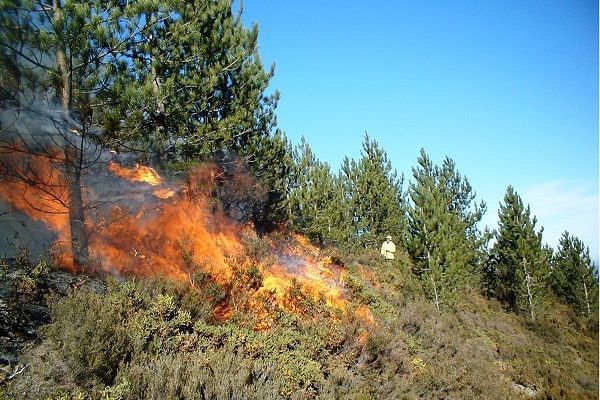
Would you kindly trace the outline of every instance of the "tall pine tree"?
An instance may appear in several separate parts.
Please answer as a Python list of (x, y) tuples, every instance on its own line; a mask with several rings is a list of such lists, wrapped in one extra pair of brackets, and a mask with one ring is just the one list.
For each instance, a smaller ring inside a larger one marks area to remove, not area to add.
[(410, 183), (408, 191), (411, 202), (408, 208), (408, 220), (409, 228), (407, 240), (407, 248), (413, 261), (414, 271), (421, 279), (427, 295), (439, 309), (442, 304), (451, 302), (456, 296), (459, 290), (469, 285), (475, 285), (478, 279), (477, 273), (481, 259), (483, 239), (477, 227), (485, 208), (485, 203), (475, 204), (475, 195), (467, 179), (457, 172), (453, 161), (447, 157), (441, 167), (434, 164), (422, 148), (417, 167), (413, 168), (414, 182)]
[(591, 315), (593, 310), (597, 312), (598, 302), (598, 284), (597, 269), (590, 259), (589, 250), (579, 238), (572, 236), (565, 231), (560, 239), (556, 253), (553, 259), (552, 283), (555, 293), (560, 297), (577, 312), (583, 315)]
[(385, 150), (379, 147), (379, 144), (365, 133), (362, 145), (361, 157), (359, 161), (344, 159), (341, 171), (346, 200), (348, 201), (350, 216), (349, 225), (352, 229), (351, 239), (360, 245), (366, 247), (376, 247), (385, 235), (389, 234), (397, 238), (403, 238), (405, 230), (404, 199), (402, 189), (403, 177), (398, 178), (397, 172), (393, 168)]
[(488, 288), (493, 295), (513, 310), (527, 314), (534, 321), (544, 302), (545, 293), (548, 289), (549, 265), (549, 253), (542, 245), (542, 229), (536, 232), (535, 227), (537, 221), (535, 217), (531, 218), (529, 206), (525, 207), (519, 195), (509, 185), (498, 213), (499, 219), (499, 228), (495, 235), (496, 241), (492, 248), (487, 278)]

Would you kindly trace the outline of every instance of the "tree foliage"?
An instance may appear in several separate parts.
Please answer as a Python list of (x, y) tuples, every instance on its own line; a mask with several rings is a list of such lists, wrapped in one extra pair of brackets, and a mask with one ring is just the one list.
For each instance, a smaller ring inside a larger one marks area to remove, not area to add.
[(499, 221), (499, 228), (495, 235), (496, 241), (491, 251), (488, 273), (488, 287), (493, 295), (513, 310), (525, 312), (533, 320), (543, 302), (545, 293), (548, 287), (550, 251), (542, 245), (542, 229), (536, 232), (535, 227), (537, 221), (535, 217), (531, 217), (529, 206), (525, 207), (520, 197), (510, 185), (506, 191), (498, 213)]
[(179, 1), (138, 2), (132, 14), (123, 14), (124, 22), (120, 24), (119, 37), (131, 38), (128, 48), (113, 65), (113, 70), (120, 71), (114, 83), (101, 95), (112, 108), (103, 117), (104, 124), (110, 132), (119, 135), (126, 131), (126, 137), (140, 141), (160, 159), (192, 159), (224, 150), (239, 152), (257, 136), (269, 135), (275, 124), (274, 111), (279, 94), (266, 95), (265, 91), (274, 70), (264, 71), (258, 52), (258, 29), (255, 23), (249, 30), (242, 25), (241, 13), (233, 14), (231, 0), (208, 1), (204, 0)]
[(555, 293), (560, 297), (577, 312), (584, 315), (591, 315), (592, 311), (596, 312), (598, 307), (598, 285), (597, 268), (591, 261), (589, 253), (589, 248), (578, 238), (569, 234), (568, 232), (564, 232), (559, 241), (558, 247), (553, 259), (552, 284)]
[(414, 264), (414, 272), (420, 276), (428, 295), (437, 306), (451, 300), (459, 289), (475, 283), (481, 257), (483, 238), (477, 226), (485, 210), (485, 203), (476, 204), (474, 192), (467, 179), (457, 172), (454, 161), (446, 157), (442, 166), (435, 166), (425, 151), (421, 150), (417, 168), (413, 168), (414, 182), (410, 183), (408, 191), (411, 203), (408, 209), (408, 229), (407, 248)]

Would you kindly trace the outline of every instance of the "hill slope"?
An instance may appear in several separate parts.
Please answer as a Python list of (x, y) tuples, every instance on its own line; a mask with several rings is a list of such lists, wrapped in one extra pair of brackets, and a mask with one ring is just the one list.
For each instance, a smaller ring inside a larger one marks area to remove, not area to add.
[[(423, 297), (406, 258), (383, 264), (374, 253), (349, 256), (331, 255), (346, 267), (347, 310), (331, 308), (324, 300), (307, 295), (299, 284), (294, 286), (285, 294), (284, 308), (264, 298), (261, 307), (242, 303), (243, 294), (255, 289), (250, 283), (245, 287), (220, 287), (207, 276), (191, 285), (162, 278), (124, 279), (86, 275), (60, 281), (69, 288), (57, 290), (56, 277), (45, 265), (3, 265), (3, 285), (14, 284), (20, 296), (3, 299), (3, 303), (36, 301), (45, 304), (42, 295), (46, 293), (50, 322), (39, 329), (39, 336), (22, 350), (18, 362), (25, 367), (20, 374), (14, 364), (7, 367), (0, 398), (13, 399), (373, 399), (513, 399), (517, 398), (590, 399), (598, 397), (598, 332), (558, 303), (533, 325), (474, 292), (462, 294), (457, 304), (438, 310)], [(223, 302), (239, 305), (226, 319), (219, 318), (215, 311)], [(257, 322), (270, 317), (271, 329), (257, 331)]]

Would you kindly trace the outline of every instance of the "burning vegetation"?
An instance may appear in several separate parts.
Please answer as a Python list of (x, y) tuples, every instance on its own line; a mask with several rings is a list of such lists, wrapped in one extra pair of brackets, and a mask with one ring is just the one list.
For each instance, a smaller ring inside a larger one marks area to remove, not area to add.
[[(83, 268), (101, 270), (118, 275), (145, 276), (161, 276), (195, 285), (199, 275), (206, 276), (237, 299), (226, 299), (215, 308), (214, 313), (218, 319), (229, 319), (233, 313), (252, 308), (254, 313), (262, 316), (256, 323), (256, 330), (268, 329), (270, 317), (267, 309), (275, 305), (302, 314), (301, 308), (295, 302), (299, 295), (322, 302), (336, 312), (346, 312), (347, 307), (344, 292), (345, 268), (334, 263), (302, 236), (280, 233), (259, 238), (251, 224), (239, 222), (229, 217), (210, 194), (219, 169), (212, 165), (191, 172), (184, 183), (168, 184), (154, 169), (136, 164), (132, 169), (110, 160), (106, 165), (103, 184), (86, 186), (84, 192), (84, 204), (97, 203), (101, 196), (111, 201), (86, 212), (86, 228), (89, 246), (89, 263)], [(61, 171), (41, 158), (30, 156), (26, 163), (30, 181), (43, 181), (44, 185), (34, 185), (23, 179), (7, 180), (0, 185), (0, 195), (17, 209), (35, 220), (42, 221), (57, 237), (51, 248), (56, 263), (66, 269), (76, 271), (69, 245), (68, 200), (60, 189), (66, 186)], [(5, 159), (4, 165), (19, 165), (12, 160), (9, 164)], [(105, 187), (96, 192), (94, 187)]]
[(146, 183), (152, 186), (156, 186), (162, 183), (163, 181), (156, 171), (152, 168), (136, 164), (134, 168), (126, 168), (121, 166), (115, 162), (113, 161), (108, 163), (107, 168), (112, 173), (129, 181)]

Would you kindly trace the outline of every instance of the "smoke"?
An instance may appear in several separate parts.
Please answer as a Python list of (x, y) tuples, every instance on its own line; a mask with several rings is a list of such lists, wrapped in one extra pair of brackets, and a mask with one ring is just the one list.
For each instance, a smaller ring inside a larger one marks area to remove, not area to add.
[(58, 240), (67, 243), (69, 236), (67, 226), (69, 198), (68, 182), (65, 173), (65, 155), (68, 149), (74, 149), (76, 159), (75, 163), (81, 176), (85, 213), (91, 237), (112, 219), (154, 208), (159, 204), (158, 199), (152, 195), (152, 188), (140, 183), (126, 181), (116, 176), (106, 168), (110, 163), (128, 165), (137, 157), (133, 154), (117, 154), (101, 145), (101, 134), (99, 129), (79, 122), (65, 114), (62, 110), (50, 107), (48, 103), (35, 101), (11, 107), (7, 105), (0, 109), (0, 227), (0, 256), (12, 258), (19, 247), (27, 246), (35, 258)]

